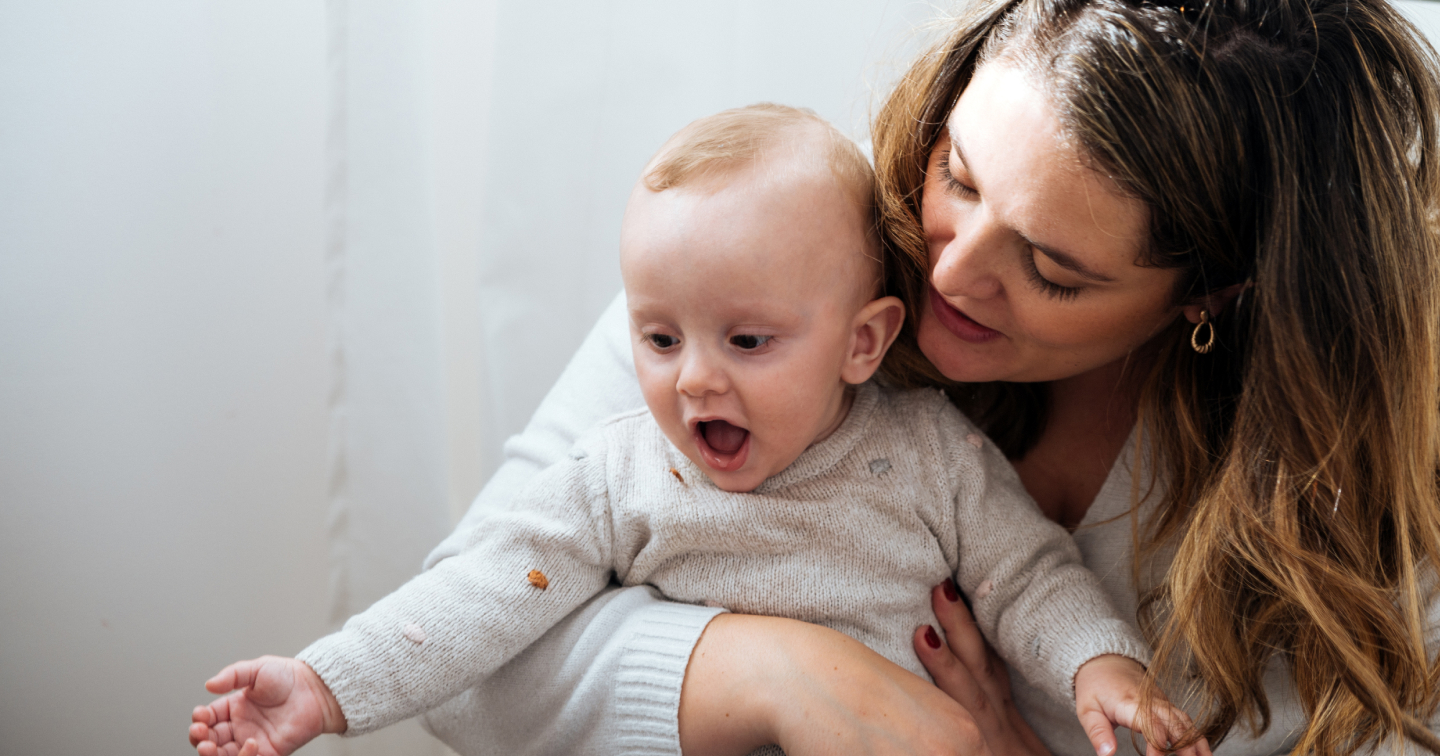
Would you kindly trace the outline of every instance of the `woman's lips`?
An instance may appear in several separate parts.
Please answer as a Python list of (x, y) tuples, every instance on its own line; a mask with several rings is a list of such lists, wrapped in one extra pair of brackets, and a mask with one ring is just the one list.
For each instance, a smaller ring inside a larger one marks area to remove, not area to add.
[(985, 342), (1001, 336), (1001, 332), (980, 324), (949, 304), (933, 286), (930, 289), (931, 308), (939, 322), (948, 330), (961, 339), (973, 343)]

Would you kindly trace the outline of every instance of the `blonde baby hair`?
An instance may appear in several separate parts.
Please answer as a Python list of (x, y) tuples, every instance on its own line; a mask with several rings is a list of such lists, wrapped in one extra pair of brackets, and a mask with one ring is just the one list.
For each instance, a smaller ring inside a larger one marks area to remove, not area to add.
[(828, 170), (863, 214), (867, 238), (863, 253), (874, 263), (876, 274), (875, 294), (883, 281), (883, 261), (880, 255), (874, 172), (867, 157), (856, 143), (811, 109), (764, 102), (730, 109), (693, 121), (667, 140), (648, 163), (640, 180), (648, 190), (658, 192), (737, 173), (757, 165), (768, 171), (818, 172)]

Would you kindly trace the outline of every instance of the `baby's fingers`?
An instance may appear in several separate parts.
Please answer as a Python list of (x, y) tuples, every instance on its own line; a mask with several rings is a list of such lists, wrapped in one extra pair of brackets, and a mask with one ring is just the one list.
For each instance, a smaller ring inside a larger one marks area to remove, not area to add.
[[(1177, 744), (1182, 742), (1192, 734), (1192, 724), (1188, 717), (1183, 712), (1176, 709), (1171, 709), (1157, 715), (1157, 719), (1168, 731), (1168, 743)], [(1173, 752), (1178, 756), (1212, 756), (1207, 740), (1200, 736), (1196, 741)]]
[(1176, 756), (1212, 756), (1211, 752), (1208, 746), (1208, 742), (1202, 737), (1192, 744), (1176, 751)]
[[(212, 732), (208, 737), (200, 741), (196, 746), (196, 750), (199, 756), (225, 756), (227, 752), (225, 746), (220, 744), (216, 735)], [(230, 751), (233, 753), (233, 744)]]
[(1200, 736), (1194, 742), (1178, 749), (1174, 746), (1183, 742), (1194, 733), (1191, 719), (1181, 710), (1169, 705), (1157, 705), (1151, 709), (1150, 714), (1141, 731), (1146, 735), (1147, 745), (1147, 756), (1162, 756), (1167, 753), (1172, 753), (1176, 756), (1212, 756), (1207, 740)]
[(258, 674), (262, 661), (257, 659), (233, 663), (226, 667), (210, 679), (206, 681), (205, 686), (208, 691), (214, 694), (221, 694), (252, 686)]
[(188, 734), (191, 747), (198, 747), (200, 743), (212, 740), (210, 729), (204, 722), (196, 721), (189, 725)]
[(230, 698), (226, 697), (213, 701), (209, 706), (196, 706), (192, 711), (192, 723), (188, 729), (190, 744), (197, 749), (201, 756), (215, 756), (220, 752), (216, 747), (227, 742), (223, 735), (229, 733), (229, 710)]
[[(197, 748), (198, 756), (236, 756), (236, 744), (232, 743), (222, 746), (217, 746), (215, 743), (206, 741), (200, 744)], [(250, 743), (254, 742), (252, 738)]]
[(1109, 756), (1116, 751), (1116, 736), (1110, 720), (1105, 713), (1096, 709), (1088, 709), (1078, 713), (1079, 720), (1098, 756)]

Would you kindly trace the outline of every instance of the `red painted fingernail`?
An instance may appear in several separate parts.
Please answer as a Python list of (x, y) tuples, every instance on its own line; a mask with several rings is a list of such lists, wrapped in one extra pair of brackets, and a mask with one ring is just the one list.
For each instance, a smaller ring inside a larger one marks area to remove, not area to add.
[(952, 603), (958, 601), (960, 597), (953, 579), (949, 579), (947, 578), (942, 585), (942, 587), (945, 597)]
[(926, 643), (933, 649), (939, 649), (941, 646), (941, 640), (938, 635), (933, 626), (927, 626), (924, 638)]

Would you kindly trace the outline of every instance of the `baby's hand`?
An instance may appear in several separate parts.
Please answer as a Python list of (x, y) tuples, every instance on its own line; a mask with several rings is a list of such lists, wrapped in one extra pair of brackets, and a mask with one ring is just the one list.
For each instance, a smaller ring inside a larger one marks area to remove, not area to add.
[[(1148, 712), (1140, 712), (1140, 691), (1145, 669), (1137, 662), (1120, 655), (1102, 655), (1083, 664), (1075, 678), (1077, 715), (1099, 756), (1110, 756), (1117, 749), (1113, 725), (1126, 727), (1145, 736), (1147, 756), (1160, 756), (1171, 751), (1170, 744), (1179, 742), (1191, 728), (1191, 722), (1187, 715), (1162, 697), (1153, 700)], [(1207, 741), (1202, 737), (1189, 746), (1174, 752), (1182, 756), (1212, 756)]]
[(320, 734), (344, 732), (347, 724), (338, 703), (320, 677), (305, 663), (296, 659), (266, 656), (258, 659), (232, 664), (206, 682), (206, 689), (213, 694), (230, 693), (206, 706), (197, 706), (193, 712), (188, 738), (201, 756), (287, 756)]

